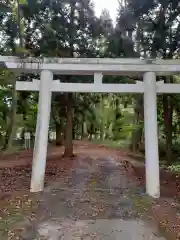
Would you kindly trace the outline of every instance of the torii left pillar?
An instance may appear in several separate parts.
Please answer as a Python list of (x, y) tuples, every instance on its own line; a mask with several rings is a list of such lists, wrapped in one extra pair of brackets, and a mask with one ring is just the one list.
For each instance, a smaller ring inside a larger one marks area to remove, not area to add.
[(33, 161), (32, 171), (31, 182), (31, 186), (30, 191), (33, 192), (38, 192), (43, 191), (44, 187), (44, 180), (46, 164), (47, 153), (48, 137), (48, 133), (50, 117), (51, 107), (51, 103), (52, 91), (51, 91), (53, 79), (53, 74), (52, 72), (47, 70), (43, 70), (41, 73), (40, 82), (39, 102), (38, 103), (38, 112), (36, 128), (36, 132), (34, 148)]

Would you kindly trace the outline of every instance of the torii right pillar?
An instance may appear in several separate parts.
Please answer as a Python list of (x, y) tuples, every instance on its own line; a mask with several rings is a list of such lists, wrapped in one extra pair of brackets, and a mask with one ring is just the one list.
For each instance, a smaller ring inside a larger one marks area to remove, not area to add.
[(156, 74), (153, 72), (148, 72), (144, 74), (144, 116), (145, 138), (145, 156), (146, 162), (145, 160), (146, 176), (146, 191), (148, 195), (154, 198), (159, 198), (160, 196), (160, 183), (159, 164), (159, 160), (158, 139), (158, 135), (157, 114), (157, 104), (156, 83)]

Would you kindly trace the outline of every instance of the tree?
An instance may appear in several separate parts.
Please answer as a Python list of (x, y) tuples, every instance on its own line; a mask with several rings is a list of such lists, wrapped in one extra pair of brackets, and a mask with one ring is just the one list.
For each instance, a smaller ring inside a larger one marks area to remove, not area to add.
[[(72, 1), (58, 1), (48, 5), (51, 10), (51, 19), (48, 24), (43, 30), (43, 35), (39, 42), (39, 46), (40, 45), (45, 54), (49, 54), (60, 57), (82, 57), (93, 56), (94, 49), (93, 42), (97, 35), (95, 27), (96, 20), (92, 6), (89, 0), (84, 1), (80, 0)], [(75, 97), (70, 93), (64, 95), (66, 110), (67, 120), (65, 135), (65, 156), (72, 156), (73, 154), (72, 142), (73, 136), (72, 127), (73, 119), (73, 106), (72, 102)], [(72, 76), (59, 76), (63, 81), (68, 82), (72, 81)]]
[[(134, 35), (133, 48), (142, 56), (146, 58), (151, 57), (155, 58), (157, 57), (165, 59), (169, 58), (178, 57), (177, 53), (179, 52), (179, 34), (180, 24), (178, 18), (180, 11), (180, 5), (179, 1), (168, 1), (164, 0), (158, 1), (153, 0), (147, 1), (127, 0), (125, 6), (120, 8), (119, 21), (121, 27), (125, 25), (124, 29), (130, 41)], [(165, 133), (166, 139), (167, 159), (169, 163), (171, 161), (172, 151), (172, 129), (173, 105), (172, 96), (164, 95), (163, 98), (164, 120)], [(173, 82), (173, 78), (164, 78), (166, 82)]]
[[(15, 1), (2, 1), (1, 4), (1, 11), (0, 16), (1, 14), (2, 30), (2, 34), (6, 36), (6, 41), (4, 44), (7, 49), (5, 49), (5, 53), (7, 51), (13, 55), (19, 56), (20, 55), (24, 54), (23, 35), (23, 31), (24, 27), (23, 22), (23, 17), (21, 9), (22, 4), (23, 5), (27, 5), (27, 1), (25, 0), (19, 0)], [(11, 104), (10, 117), (9, 124), (7, 129), (5, 141), (4, 145), (4, 149), (8, 149), (12, 147), (12, 142), (15, 131), (16, 118), (17, 102), (17, 95), (15, 87), (16, 79), (17, 76), (14, 73), (11, 83), (12, 99)], [(5, 14), (7, 14), (7, 17), (5, 17)], [(17, 44), (16, 41), (20, 41)]]

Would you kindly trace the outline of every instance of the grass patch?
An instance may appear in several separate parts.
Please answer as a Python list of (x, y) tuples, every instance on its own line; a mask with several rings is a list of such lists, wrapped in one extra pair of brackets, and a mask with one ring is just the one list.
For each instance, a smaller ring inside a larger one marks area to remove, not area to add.
[(180, 174), (180, 163), (175, 163), (169, 166), (164, 166), (165, 169), (170, 172)]
[(148, 213), (153, 203), (153, 199), (148, 196), (144, 195), (146, 196), (132, 195), (131, 198), (132, 198), (135, 211), (137, 212), (140, 217), (146, 216)]
[(92, 140), (91, 142), (95, 144), (99, 144), (103, 145), (107, 147), (114, 148), (127, 148), (129, 146), (129, 142), (126, 140), (115, 141), (109, 140), (104, 140), (104, 141), (96, 139), (97, 140)]

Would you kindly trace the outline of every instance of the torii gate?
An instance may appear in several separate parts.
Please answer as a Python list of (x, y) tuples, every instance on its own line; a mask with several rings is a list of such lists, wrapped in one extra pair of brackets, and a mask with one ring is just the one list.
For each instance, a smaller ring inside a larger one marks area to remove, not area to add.
[[(180, 60), (151, 60), (129, 59), (107, 59), (65, 58), (45, 58), (40, 60), (34, 58), (20, 59), (22, 58), (0, 56), (0, 67), (4, 67), (19, 73), (40, 73), (40, 81), (34, 80), (31, 82), (16, 81), (16, 91), (39, 91), (38, 117), (37, 118), (36, 133), (33, 160), (31, 183), (31, 192), (38, 192), (43, 190), (44, 186), (44, 179), (46, 163), (49, 121), (50, 117), (51, 101), (52, 92), (86, 92), (109, 93), (144, 93), (145, 145), (146, 173), (146, 190), (147, 194), (157, 199), (160, 195), (159, 163), (158, 142), (157, 117), (157, 93), (180, 93), (180, 84), (165, 84), (162, 82), (156, 82), (156, 76), (172, 75), (180, 72)], [(102, 78), (105, 75), (143, 75), (143, 82), (137, 82), (137, 84), (102, 84)], [(62, 83), (59, 81), (53, 81), (53, 74), (70, 75), (94, 75), (94, 83)]]

